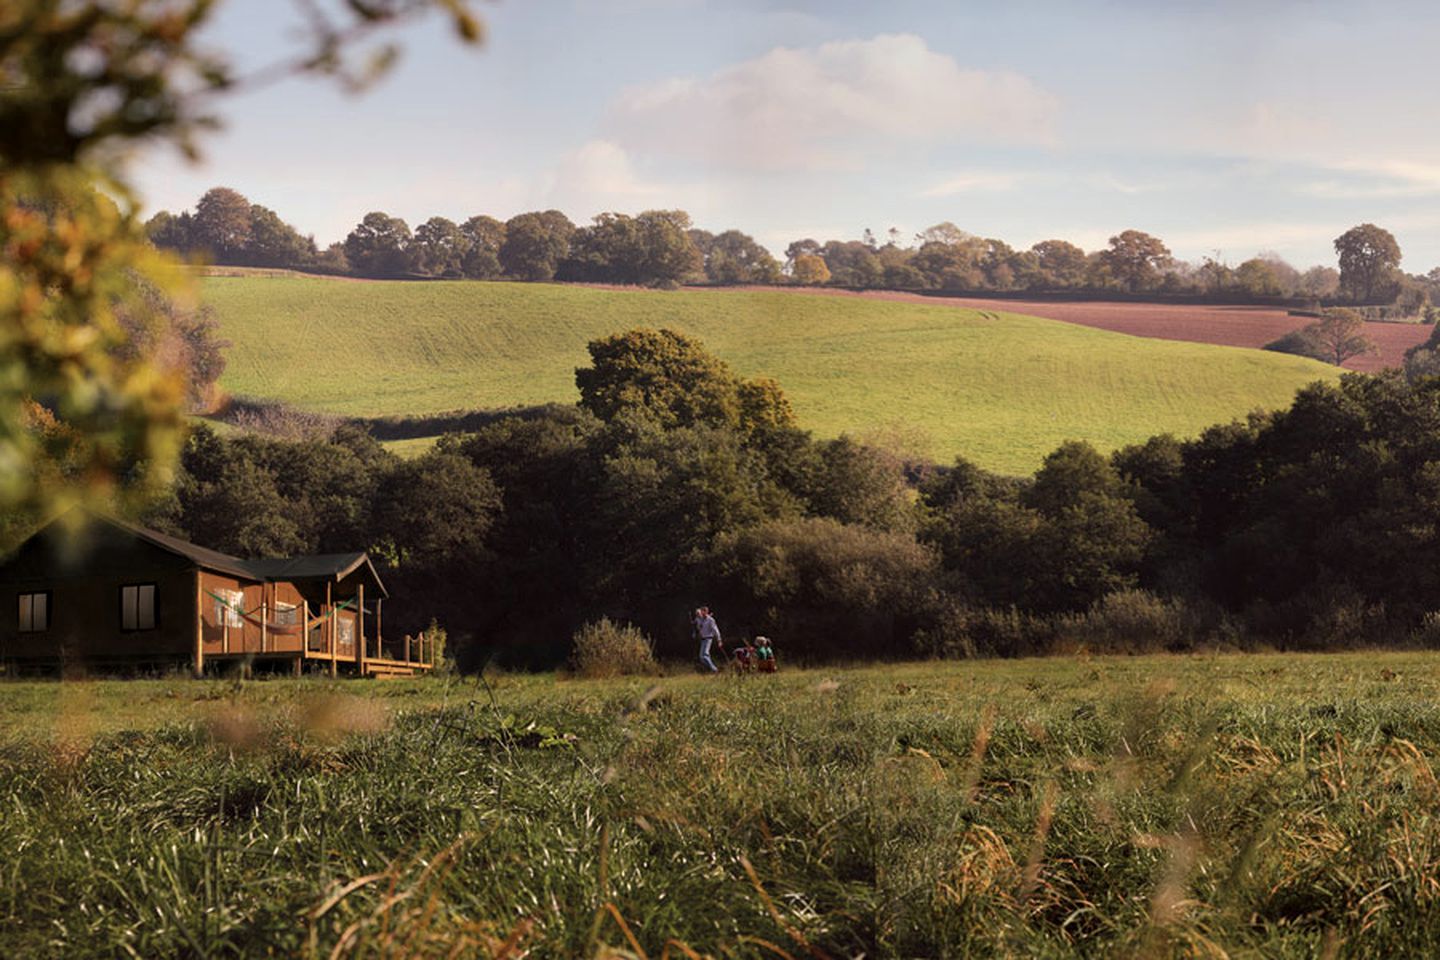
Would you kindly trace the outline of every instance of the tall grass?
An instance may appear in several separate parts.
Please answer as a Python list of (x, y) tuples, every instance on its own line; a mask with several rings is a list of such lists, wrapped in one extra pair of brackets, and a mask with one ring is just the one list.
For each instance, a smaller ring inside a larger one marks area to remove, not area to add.
[[(589, 681), (501, 676), (490, 691), (460, 682), (0, 684), (10, 734), (0, 751), (0, 956), (295, 956), (299, 957), (648, 956), (1425, 956), (1440, 950), (1440, 831), (1437, 827), (1440, 668), (1421, 654), (1112, 658), (900, 666), (731, 678)], [(153, 723), (119, 710), (138, 700), (155, 704)]]

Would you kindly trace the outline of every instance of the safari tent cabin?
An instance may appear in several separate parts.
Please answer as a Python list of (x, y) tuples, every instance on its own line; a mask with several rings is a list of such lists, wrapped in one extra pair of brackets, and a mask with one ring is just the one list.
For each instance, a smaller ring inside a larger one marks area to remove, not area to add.
[(88, 513), (65, 516), (43, 527), (0, 564), (0, 662), (20, 670), (79, 664), (91, 669), (188, 666), (198, 675), (229, 662), (270, 663), (301, 673), (307, 668), (371, 675), (402, 675), (430, 669), (433, 655), (423, 640), (386, 641), (382, 634), (385, 588), (366, 553), (243, 560), (110, 517)]

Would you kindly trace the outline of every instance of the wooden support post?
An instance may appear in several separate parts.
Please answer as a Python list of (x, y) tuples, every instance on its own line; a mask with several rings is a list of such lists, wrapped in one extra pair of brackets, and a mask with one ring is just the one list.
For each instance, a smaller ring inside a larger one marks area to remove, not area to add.
[(384, 656), (382, 624), (382, 619), (383, 597), (377, 597), (375, 603), (376, 607), (375, 622), (376, 647), (382, 656)]
[(203, 676), (204, 657), (203, 638), (203, 571), (197, 569), (195, 573), (196, 583), (196, 617), (193, 662), (194, 673), (197, 678)]
[(261, 584), (261, 600), (260, 611), (261, 615), (260, 636), (260, 648), (262, 653), (266, 652), (267, 640), (267, 616), (266, 585), (263, 581)]
[(293, 675), (300, 678), (303, 674), (303, 670), (304, 654), (302, 650), (300, 655), (296, 657), (293, 663)]
[(364, 629), (364, 584), (360, 582), (357, 586), (356, 630), (360, 661), (363, 675), (364, 665), (368, 653)]
[(408, 633), (404, 635), (403, 648), (405, 662), (411, 662), (411, 638)]

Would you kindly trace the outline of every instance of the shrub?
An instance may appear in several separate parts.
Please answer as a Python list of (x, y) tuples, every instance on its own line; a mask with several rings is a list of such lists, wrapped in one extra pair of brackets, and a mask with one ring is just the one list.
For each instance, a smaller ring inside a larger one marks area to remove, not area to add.
[(952, 602), (942, 615), (915, 636), (916, 647), (923, 653), (941, 658), (1004, 657), (1034, 656), (1048, 653), (1055, 638), (1056, 618), (1043, 615), (1034, 615), (1013, 607), (961, 607)]
[(427, 647), (431, 652), (431, 657), (433, 665), (433, 674), (439, 676), (451, 675), (456, 671), (455, 657), (446, 655), (448, 634), (445, 628), (439, 624), (438, 620), (432, 617), (429, 625), (423, 633)]
[(1382, 644), (1390, 638), (1391, 627), (1385, 604), (1368, 602), (1357, 595), (1342, 594), (1327, 602), (1320, 602), (1308, 626), (1303, 645), (1315, 649), (1354, 649)]
[(1425, 614), (1419, 626), (1412, 635), (1412, 640), (1415, 645), (1423, 649), (1440, 649), (1440, 611), (1430, 611)]
[(571, 669), (581, 676), (592, 678), (650, 674), (654, 672), (656, 666), (651, 641), (642, 631), (630, 624), (618, 624), (603, 616), (599, 621), (587, 623), (574, 634), (570, 663)]
[(1264, 345), (1263, 350), (1286, 353), (1310, 358), (1325, 361), (1326, 357), (1310, 330), (1309, 326), (1289, 332), (1279, 338)]
[(1197, 631), (1183, 603), (1177, 600), (1165, 599), (1140, 589), (1124, 589), (1107, 594), (1082, 613), (1061, 618), (1060, 631), (1065, 639), (1081, 642), (1091, 649), (1124, 652), (1141, 652), (1179, 649), (1193, 644)]
[(713, 568), (725, 578), (726, 608), (733, 611), (735, 620), (748, 620), (756, 631), (784, 639), (787, 652), (802, 659), (909, 655), (914, 652), (911, 639), (926, 620), (938, 572), (936, 556), (910, 536), (822, 518), (772, 521), (720, 536), (716, 543)]

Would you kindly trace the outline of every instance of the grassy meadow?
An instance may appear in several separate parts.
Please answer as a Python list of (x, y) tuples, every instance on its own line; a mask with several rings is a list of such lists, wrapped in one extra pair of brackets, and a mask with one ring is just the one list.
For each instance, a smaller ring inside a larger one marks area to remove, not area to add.
[(1440, 662), (1429, 653), (1048, 659), (791, 670), (770, 677), (568, 680), (547, 675), (491, 677), (489, 690), (468, 680), (23, 682), (0, 683), (0, 955), (19, 957), (459, 957), (1231, 956), (1238, 957), (1433, 956), (1440, 950), (1440, 784)]
[(232, 341), (222, 387), (235, 394), (282, 400), (305, 408), (350, 415), (420, 414), (462, 409), (507, 407), (576, 399), (573, 370), (589, 361), (584, 345), (595, 337), (637, 326), (669, 326), (695, 335), (744, 376), (772, 376), (782, 383), (802, 425), (825, 437), (846, 432), (944, 461), (962, 453), (986, 469), (1027, 474), (1064, 439), (1084, 438), (1107, 450), (1166, 430), (1184, 436), (1259, 408), (1287, 407), (1299, 385), (1338, 376), (1339, 370), (1303, 358), (1238, 348), (1137, 338), (1050, 320), (943, 306), (753, 290), (620, 291), (559, 285), (456, 282), (353, 282), (293, 277), (206, 277), (202, 292), (221, 320), (223, 336)]

